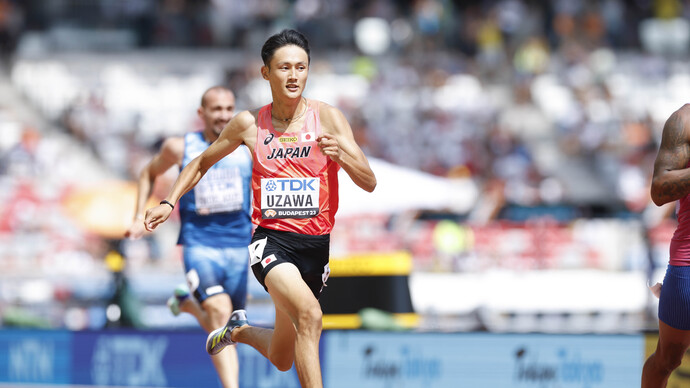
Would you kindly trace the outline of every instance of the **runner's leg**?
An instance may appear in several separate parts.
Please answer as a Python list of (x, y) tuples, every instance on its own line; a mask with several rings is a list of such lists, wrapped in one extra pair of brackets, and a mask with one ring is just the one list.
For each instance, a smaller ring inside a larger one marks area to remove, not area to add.
[[(322, 387), (322, 381), (319, 356), (319, 344), (322, 327), (322, 311), (319, 303), (308, 286), (302, 279), (300, 272), (294, 265), (287, 263), (276, 265), (267, 275), (265, 282), (278, 311), (284, 312), (290, 319), (294, 327), (290, 329), (295, 331), (294, 350), (295, 365), (302, 387), (308, 388), (317, 387)], [(278, 338), (282, 335), (289, 335), (287, 327), (277, 327), (275, 331), (282, 330), (273, 334), (273, 338)], [(283, 349), (274, 348), (273, 343), (269, 353), (272, 359), (277, 356), (273, 351)]]
[(683, 356), (690, 345), (690, 331), (676, 329), (666, 324), (662, 321), (659, 321), (659, 338), (656, 350), (646, 361), (643, 368), (642, 379), (642, 388), (665, 388), (670, 375), (681, 363)]
[(231, 339), (236, 342), (247, 344), (253, 347), (274, 364), (280, 371), (286, 371), (290, 369), (294, 361), (295, 331), (294, 325), (288, 315), (276, 306), (276, 310), (275, 329), (271, 329), (256, 327), (250, 325), (239, 327), (232, 331), (231, 335)]
[(322, 387), (322, 381), (319, 356), (319, 343), (322, 326), (322, 314), (320, 306), (309, 287), (303, 281), (298, 269), (292, 263), (281, 263), (273, 268), (266, 276), (266, 284), (276, 309), (275, 329), (266, 329), (249, 326), (239, 327), (232, 331), (232, 340), (250, 345), (255, 348), (272, 362), (280, 370), (288, 370), (294, 362), (302, 387), (309, 388)]
[[(209, 333), (216, 328), (224, 325), (228, 320), (233, 309), (233, 303), (230, 295), (224, 292), (217, 293), (209, 296), (205, 292), (211, 288), (217, 288), (224, 277), (217, 267), (229, 266), (233, 261), (233, 256), (228, 254), (228, 249), (221, 249), (197, 246), (184, 247), (186, 276), (187, 282), (196, 297), (189, 297), (180, 304), (180, 310), (192, 314), (204, 330)], [(211, 358), (220, 380), (224, 388), (239, 388), (239, 371), (237, 351), (232, 347), (221, 354), (212, 355)], [(196, 298), (204, 299), (200, 304)], [(227, 288), (227, 284), (223, 284), (223, 289)], [(242, 263), (247, 263), (245, 258)]]

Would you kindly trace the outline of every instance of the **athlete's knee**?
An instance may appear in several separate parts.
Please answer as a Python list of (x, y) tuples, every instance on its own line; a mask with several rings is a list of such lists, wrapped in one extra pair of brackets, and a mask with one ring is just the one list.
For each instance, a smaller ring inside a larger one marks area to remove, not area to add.
[(669, 344), (659, 351), (655, 352), (656, 363), (662, 372), (669, 374), (679, 367), (681, 365), (683, 357), (687, 349), (687, 347), (681, 344)]
[(231, 305), (223, 298), (208, 298), (202, 305), (202, 307), (208, 315), (210, 321), (216, 326), (225, 325), (230, 316), (231, 312)]
[(294, 362), (294, 357), (290, 355), (282, 354), (274, 354), (269, 354), (269, 359), (272, 364), (279, 370), (283, 372), (290, 370)]
[(323, 315), (320, 306), (317, 302), (299, 310), (297, 318), (297, 327), (298, 331), (316, 331), (320, 333), (322, 326), (322, 317)]

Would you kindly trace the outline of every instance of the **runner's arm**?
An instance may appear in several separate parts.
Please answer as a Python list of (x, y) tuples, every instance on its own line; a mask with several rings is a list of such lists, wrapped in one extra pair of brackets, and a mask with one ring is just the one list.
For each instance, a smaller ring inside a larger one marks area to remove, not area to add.
[(171, 137), (164, 141), (158, 153), (152, 159), (142, 170), (139, 176), (137, 187), (137, 193), (134, 216), (132, 224), (125, 234), (125, 237), (138, 238), (142, 236), (144, 231), (144, 212), (147, 201), (151, 194), (155, 180), (169, 169), (175, 165), (181, 165), (184, 151), (184, 138), (180, 137)]
[(651, 189), (651, 197), (654, 203), (659, 206), (682, 198), (690, 193), (690, 170), (687, 165), (690, 160), (690, 140), (686, 126), (690, 112), (690, 105), (687, 104), (671, 115), (664, 125), (660, 147), (655, 161)]
[(367, 158), (356, 142), (351, 127), (340, 110), (326, 104), (322, 103), (320, 113), (324, 130), (322, 136), (316, 139), (322, 152), (340, 165), (350, 177), (356, 185), (368, 192), (372, 192), (376, 188), (377, 181), (374, 173), (370, 167)]
[[(221, 159), (233, 151), (244, 142), (249, 127), (254, 124), (254, 116), (249, 112), (246, 111), (239, 114), (228, 123), (219, 136), (207, 149), (183, 168), (165, 200), (174, 206), (178, 202), (180, 197), (193, 188), (210, 168)], [(146, 229), (151, 231), (168, 218), (174, 208), (164, 203), (160, 205), (150, 209), (146, 212), (145, 223)]]

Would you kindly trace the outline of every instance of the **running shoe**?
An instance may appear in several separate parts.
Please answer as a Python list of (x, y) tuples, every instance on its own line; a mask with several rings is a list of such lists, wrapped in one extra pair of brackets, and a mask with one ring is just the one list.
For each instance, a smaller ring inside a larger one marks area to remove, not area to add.
[(174, 316), (178, 316), (181, 312), (180, 305), (183, 301), (189, 297), (190, 293), (188, 288), (186, 284), (180, 284), (175, 288), (173, 296), (168, 299), (166, 304)]
[(209, 354), (213, 355), (217, 354), (227, 346), (237, 344), (231, 338), (231, 334), (234, 329), (248, 324), (245, 310), (236, 310), (232, 312), (231, 316), (226, 325), (211, 332), (207, 338), (206, 345), (206, 349)]

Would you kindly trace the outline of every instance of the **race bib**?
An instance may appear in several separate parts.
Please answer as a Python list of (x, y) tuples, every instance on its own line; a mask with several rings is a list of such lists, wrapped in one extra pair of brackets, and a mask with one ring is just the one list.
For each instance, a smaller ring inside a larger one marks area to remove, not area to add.
[(243, 185), (239, 167), (229, 169), (210, 169), (197, 184), (194, 189), (196, 212), (202, 215), (223, 212), (229, 212), (241, 210), (243, 202)]
[(319, 213), (319, 203), (320, 183), (319, 178), (309, 177), (305, 178), (263, 178), (261, 181), (261, 211), (264, 219), (283, 218), (311, 218), (315, 216)]

